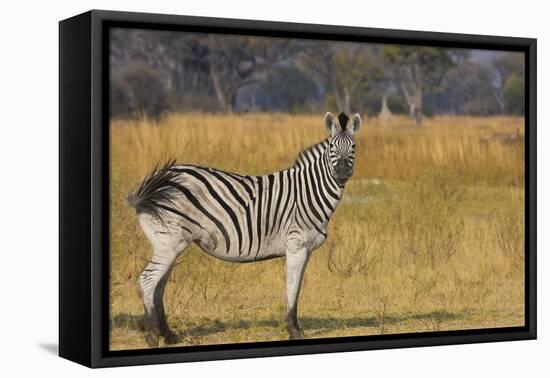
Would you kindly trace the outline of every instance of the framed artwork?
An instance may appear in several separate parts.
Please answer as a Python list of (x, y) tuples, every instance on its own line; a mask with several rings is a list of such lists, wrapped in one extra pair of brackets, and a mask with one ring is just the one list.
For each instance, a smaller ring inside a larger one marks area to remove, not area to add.
[(144, 364), (530, 339), (536, 338), (536, 39), (102, 11), (94, 10), (60, 22), (60, 266), (59, 353), (63, 357), (91, 367)]

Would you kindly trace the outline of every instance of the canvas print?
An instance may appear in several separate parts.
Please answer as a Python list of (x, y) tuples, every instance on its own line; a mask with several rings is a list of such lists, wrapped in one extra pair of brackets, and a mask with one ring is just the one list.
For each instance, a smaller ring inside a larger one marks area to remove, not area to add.
[(162, 347), (207, 345), (515, 327), (525, 325), (525, 55), (519, 52), (309, 39), (283, 38), (146, 29), (112, 28), (109, 35), (109, 113), (110, 220), (109, 265), (109, 349), (114, 351)]

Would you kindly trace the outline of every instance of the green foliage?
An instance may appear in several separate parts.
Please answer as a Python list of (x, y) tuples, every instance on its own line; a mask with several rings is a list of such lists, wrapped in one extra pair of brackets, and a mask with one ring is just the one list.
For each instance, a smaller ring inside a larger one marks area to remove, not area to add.
[(425, 102), (425, 104), (423, 106), (423, 112), (422, 112), (425, 117), (433, 117), (435, 114), (435, 109), (431, 103), (427, 102)]
[[(423, 104), (423, 99), (428, 93), (432, 93), (436, 91), (449, 68), (453, 66), (457, 60), (452, 59), (451, 50), (431, 47), (388, 45), (383, 50), (388, 63), (387, 71), (389, 71), (394, 85), (398, 86), (403, 94), (409, 106), (409, 115), (414, 118), (417, 126), (421, 125), (422, 119), (422, 115), (426, 113), (426, 108)], [(433, 114), (433, 110), (429, 109), (428, 114)]]
[(448, 49), (432, 47), (404, 46), (396, 45), (388, 45), (384, 47), (383, 51), (389, 63), (400, 67), (415, 66), (419, 67), (427, 84), (436, 85), (447, 70), (454, 65)]
[(523, 77), (525, 67), (524, 66), (524, 53), (519, 53), (510, 52), (506, 53), (501, 53), (498, 57), (493, 63), (494, 67), (498, 73), (501, 83), (505, 84), (508, 78), (514, 74), (516, 74)]
[(304, 52), (300, 56), (297, 62), (298, 67), (307, 75), (315, 80), (324, 95), (323, 103), (330, 108), (348, 112), (354, 110), (364, 112), (365, 96), (371, 94), (375, 88), (374, 85), (384, 79), (382, 55), (379, 47), (356, 44), (346, 44), (330, 42), (310, 42), (304, 45)]
[(157, 118), (164, 112), (171, 110), (173, 107), (173, 94), (165, 85), (163, 81), (162, 76), (145, 64), (135, 63), (122, 68), (120, 72), (115, 76), (111, 82), (111, 117), (136, 117), (144, 114), (145, 115), (152, 118)]
[(395, 114), (405, 114), (407, 111), (407, 107), (406, 103), (401, 96), (394, 95), (390, 95), (389, 97), (388, 95), (388, 106), (391, 112)]
[(257, 95), (257, 102), (265, 109), (271, 109), (279, 111), (299, 111), (309, 103), (311, 103), (317, 99), (317, 95), (318, 89), (313, 80), (301, 71), (295, 68), (287, 66), (281, 66), (273, 69), (268, 75), (266, 80), (260, 86)]
[(505, 112), (513, 114), (523, 114), (525, 109), (525, 90), (524, 83), (517, 73), (513, 73), (506, 81), (503, 92)]
[(525, 58), (523, 53), (503, 53), (492, 63), (498, 74), (498, 88), (501, 101), (502, 110), (506, 113), (511, 114), (524, 114), (525, 85), (524, 81), (525, 63)]

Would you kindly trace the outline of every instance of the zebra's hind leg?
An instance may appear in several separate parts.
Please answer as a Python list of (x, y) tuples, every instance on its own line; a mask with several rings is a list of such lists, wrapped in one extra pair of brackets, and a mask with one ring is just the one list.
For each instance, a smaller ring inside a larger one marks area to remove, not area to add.
[(158, 346), (159, 340), (159, 336), (164, 336), (166, 344), (175, 343), (175, 336), (170, 330), (166, 318), (163, 301), (164, 290), (174, 263), (179, 254), (186, 248), (189, 243), (176, 251), (162, 250), (155, 249), (151, 260), (139, 277), (139, 284), (144, 307), (147, 328), (146, 341), (150, 347), (154, 347)]
[(159, 336), (163, 336), (167, 344), (176, 343), (175, 335), (170, 330), (166, 318), (163, 301), (163, 297), (166, 284), (173, 266), (176, 259), (190, 243), (182, 236), (180, 232), (172, 232), (166, 229), (162, 231), (156, 231), (152, 230), (149, 222), (141, 222), (143, 228), (153, 247), (153, 255), (149, 263), (140, 275), (138, 281), (143, 302), (146, 322), (147, 333), (145, 339), (150, 347), (154, 347), (158, 346), (159, 340)]
[(307, 262), (309, 257), (309, 251), (305, 248), (291, 245), (287, 247), (286, 256), (286, 279), (287, 301), (287, 310), (285, 323), (290, 339), (304, 339), (304, 333), (299, 323), (297, 316), (298, 299)]
[(164, 340), (165, 344), (173, 344), (177, 343), (177, 337), (170, 329), (167, 322), (166, 318), (164, 305), (163, 301), (164, 291), (170, 274), (170, 270), (161, 280), (158, 285), (157, 292), (154, 297), (155, 307), (157, 310), (159, 321), (160, 335), (164, 336)]

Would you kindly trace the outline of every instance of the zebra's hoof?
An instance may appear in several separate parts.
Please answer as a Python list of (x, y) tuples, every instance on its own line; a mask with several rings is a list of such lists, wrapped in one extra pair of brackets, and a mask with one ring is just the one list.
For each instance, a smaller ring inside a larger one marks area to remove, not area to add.
[(164, 343), (168, 345), (172, 345), (178, 343), (178, 338), (175, 333), (171, 332), (169, 332), (164, 338)]
[(158, 336), (152, 333), (147, 333), (145, 337), (145, 340), (149, 347), (154, 348), (158, 347), (159, 345), (159, 340)]
[(290, 329), (288, 330), (289, 336), (289, 340), (300, 340), (305, 338), (304, 333), (301, 329)]

